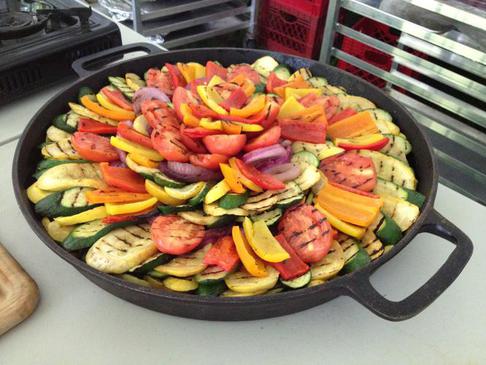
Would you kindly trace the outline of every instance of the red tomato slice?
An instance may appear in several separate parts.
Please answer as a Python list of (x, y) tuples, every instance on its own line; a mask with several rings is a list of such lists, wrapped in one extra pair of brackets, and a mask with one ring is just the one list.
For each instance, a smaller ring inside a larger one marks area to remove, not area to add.
[(357, 112), (352, 108), (347, 108), (343, 110), (342, 111), (335, 114), (329, 119), (328, 120), (328, 125), (330, 125), (340, 120), (347, 118), (356, 114)]
[(165, 129), (154, 129), (152, 133), (151, 138), (153, 146), (160, 154), (164, 158), (169, 161), (186, 162), (189, 160), (189, 153), (187, 148), (182, 141), (181, 134), (178, 129), (175, 130), (163, 128)]
[(181, 140), (183, 143), (191, 152), (199, 154), (203, 154), (207, 153), (207, 149), (206, 148), (200, 139), (194, 139), (184, 134), (184, 130), (187, 128), (183, 125), (181, 125)]
[(239, 109), (245, 105), (248, 99), (248, 98), (241, 87), (236, 87), (224, 101), (219, 104), (224, 108), (229, 111), (231, 108), (235, 108)]
[(186, 136), (187, 136), (193, 139), (199, 139), (207, 136), (214, 135), (215, 135), (221, 132), (220, 131), (212, 130), (208, 130), (200, 127), (197, 127), (193, 128), (187, 128), (183, 129), (182, 133)]
[(207, 107), (203, 105), (191, 103), (189, 105), (192, 111), (192, 113), (195, 117), (200, 118), (209, 118), (216, 119), (220, 116), (218, 114)]
[(129, 111), (133, 111), (133, 107), (131, 103), (126, 99), (122, 92), (115, 88), (110, 86), (106, 86), (108, 87), (103, 87), (101, 90), (102, 94), (112, 103), (124, 109)]
[(177, 119), (176, 113), (164, 102), (157, 100), (147, 100), (141, 103), (141, 108), (142, 112), (151, 127), (155, 129), (172, 129), (178, 131), (180, 127), (180, 123)]
[(239, 153), (243, 148), (246, 142), (247, 137), (243, 134), (233, 135), (225, 135), (219, 134), (217, 135), (212, 135), (204, 137), (203, 141), (206, 147), (211, 153), (216, 154), (220, 154), (228, 156), (233, 156)]
[(127, 168), (115, 167), (111, 166), (106, 162), (104, 163), (100, 163), (100, 167), (103, 177), (104, 181), (109, 185), (129, 192), (140, 193), (146, 193), (145, 186), (144, 178), (142, 176)]
[(206, 69), (205, 67), (206, 73), (206, 79), (209, 80), (215, 75), (219, 76), (220, 77), (224, 80), (226, 80), (227, 74), (227, 69), (222, 66), (214, 62), (210, 61), (209, 60), (206, 64)]
[(108, 125), (89, 118), (83, 118), (83, 117), (79, 119), (77, 130), (80, 132), (86, 132), (98, 134), (116, 134), (117, 130), (117, 127)]
[(220, 168), (219, 164), (227, 161), (229, 157), (224, 155), (218, 154), (199, 154), (195, 155), (191, 155), (189, 159), (190, 159), (191, 164), (202, 167), (214, 170), (219, 170)]
[(189, 252), (196, 248), (201, 242), (204, 236), (204, 226), (198, 225), (190, 222), (176, 215), (167, 215), (158, 217), (152, 222), (151, 229), (152, 238), (159, 251), (161, 252), (174, 255), (181, 255)]
[(320, 167), (328, 179), (332, 182), (347, 186), (351, 188), (369, 192), (373, 190), (376, 184), (376, 173), (374, 165), (371, 158), (359, 155), (357, 151), (349, 151), (340, 155), (329, 157), (321, 161)]
[(232, 271), (240, 261), (234, 242), (231, 236), (225, 236), (217, 240), (206, 254), (203, 261), (207, 265), (216, 265), (221, 268), (225, 271)]
[(309, 270), (309, 266), (299, 257), (291, 245), (288, 243), (283, 234), (280, 234), (275, 237), (279, 242), (283, 249), (289, 253), (290, 258), (278, 263), (268, 263), (272, 266), (279, 272), (281, 277), (285, 280), (291, 280), (300, 276), (304, 274)]
[(279, 87), (284, 85), (288, 82), (286, 81), (282, 80), (274, 73), (276, 72), (271, 72), (268, 78), (267, 77), (266, 87), (266, 91), (269, 93), (273, 93), (273, 91), (275, 87)]
[(301, 204), (287, 210), (281, 220), (278, 227), (280, 232), (302, 260), (307, 263), (314, 263), (320, 261), (328, 252), (331, 246), (333, 237), (331, 227), (325, 216), (312, 206), (305, 204)]
[(153, 148), (152, 142), (150, 138), (138, 132), (131, 128), (127, 125), (119, 122), (118, 126), (117, 133), (122, 137), (128, 140), (148, 148)]
[(147, 86), (151, 87), (155, 87), (159, 89), (169, 96), (172, 95), (175, 88), (170, 77), (168, 73), (163, 72), (159, 69), (155, 68), (152, 68), (147, 71), (145, 75)]
[(236, 163), (238, 168), (244, 176), (260, 187), (267, 190), (279, 190), (285, 188), (285, 184), (276, 178), (269, 174), (266, 174), (261, 172), (253, 166), (246, 164), (242, 161), (236, 158)]
[(308, 108), (315, 105), (322, 105), (324, 108), (324, 110), (328, 107), (330, 106), (330, 98), (326, 96), (319, 96), (311, 93), (299, 99), (299, 103), (303, 105), (304, 107)]
[(169, 76), (171, 77), (172, 85), (176, 88), (180, 86), (185, 87), (186, 83), (185, 79), (179, 70), (178, 67), (169, 63), (166, 63), (165, 66), (167, 68)]
[(281, 130), (280, 126), (275, 126), (265, 131), (257, 137), (248, 141), (244, 148), (244, 151), (248, 152), (256, 149), (268, 146), (275, 144), (279, 141), (281, 134)]
[(298, 141), (302, 141), (312, 143), (326, 143), (326, 136), (327, 124), (323, 118), (321, 122), (316, 120), (312, 122), (305, 122), (297, 120), (289, 119), (280, 119), (279, 124), (281, 128), (281, 133), (282, 137), (288, 139)]
[(189, 84), (189, 88), (193, 96), (194, 95), (198, 100), (199, 96), (198, 98), (197, 86), (206, 84), (207, 81), (205, 77), (197, 79), (196, 79), (190, 82)]
[(246, 64), (239, 64), (241, 65), (236, 65), (231, 67), (228, 73), (227, 79), (230, 80), (234, 79), (238, 75), (242, 74), (256, 85), (260, 83), (261, 81), (260, 76), (250, 65)]
[(74, 148), (79, 154), (79, 155), (85, 159), (97, 162), (104, 162), (115, 161), (119, 159), (116, 149), (110, 143), (109, 139), (93, 133), (81, 132), (75, 132), (71, 139), (72, 144)]
[(177, 87), (174, 91), (173, 97), (172, 98), (172, 102), (178, 118), (181, 122), (183, 119), (183, 115), (180, 109), (181, 105), (182, 104), (197, 103), (197, 101), (191, 93), (191, 92), (187, 90), (182, 87)]

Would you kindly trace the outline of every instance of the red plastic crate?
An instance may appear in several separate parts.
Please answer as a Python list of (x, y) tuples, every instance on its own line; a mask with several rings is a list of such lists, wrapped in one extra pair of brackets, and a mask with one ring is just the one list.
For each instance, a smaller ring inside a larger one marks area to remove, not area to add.
[(259, 44), (267, 49), (315, 59), (318, 55), (322, 38), (322, 27), (325, 16), (310, 14), (300, 9), (300, 3), (292, 2), (287, 3), (285, 0), (268, 0), (263, 4), (260, 12), (258, 38)]
[(329, 0), (281, 0), (281, 3), (299, 10), (308, 14), (318, 16), (322, 16), (327, 9)]

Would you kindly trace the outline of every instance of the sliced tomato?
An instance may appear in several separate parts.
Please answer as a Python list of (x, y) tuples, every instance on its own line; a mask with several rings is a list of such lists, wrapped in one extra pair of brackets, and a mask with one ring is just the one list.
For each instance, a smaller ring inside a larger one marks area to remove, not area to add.
[(299, 103), (305, 107), (308, 108), (315, 105), (320, 105), (324, 107), (324, 110), (328, 107), (330, 106), (330, 100), (328, 96), (321, 96), (311, 93), (310, 93), (299, 99)]
[(150, 68), (145, 75), (147, 86), (151, 87), (155, 87), (159, 89), (169, 96), (173, 94), (175, 88), (168, 73), (163, 72), (159, 69), (155, 68)]
[(193, 115), (198, 118), (209, 118), (216, 119), (220, 116), (218, 114), (209, 108), (204, 105), (200, 104), (190, 103), (189, 105), (191, 109)]
[(77, 128), (79, 132), (86, 132), (98, 134), (116, 134), (118, 127), (105, 124), (89, 118), (80, 117)]
[(167, 215), (158, 217), (151, 223), (151, 232), (152, 238), (159, 251), (165, 253), (173, 255), (181, 255), (189, 252), (196, 248), (202, 241), (204, 237), (204, 226), (198, 225), (190, 222), (176, 215)]
[(277, 101), (272, 98), (267, 97), (267, 104), (263, 111), (261, 112), (264, 116), (261, 122), (262, 126), (266, 129), (270, 127), (275, 122), (280, 109), (280, 105)]
[(185, 128), (182, 132), (184, 135), (189, 137), (193, 139), (199, 139), (207, 136), (219, 134), (220, 132), (221, 131), (214, 130), (210, 130), (199, 127), (194, 127), (196, 128)]
[(356, 114), (357, 112), (352, 108), (347, 108), (335, 114), (330, 118), (328, 120), (328, 125), (330, 125), (340, 120), (347, 118)]
[(314, 263), (320, 261), (328, 252), (331, 246), (333, 236), (331, 227), (325, 216), (312, 206), (305, 204), (301, 204), (287, 210), (278, 225), (279, 231), (285, 238), (302, 260), (307, 263)]
[(160, 128), (168, 129), (179, 130), (180, 124), (178, 120), (175, 112), (164, 102), (157, 100), (145, 100), (141, 105), (141, 109), (144, 116), (147, 120), (150, 126), (155, 129), (162, 129)]
[(203, 78), (196, 79), (192, 81), (188, 84), (189, 86), (189, 90), (190, 90), (192, 95), (196, 97), (194, 98), (198, 98), (197, 86), (206, 84), (207, 80), (204, 76)]
[(256, 85), (260, 83), (261, 81), (260, 76), (250, 65), (246, 64), (240, 64), (238, 65), (232, 66), (228, 73), (227, 78), (230, 81), (240, 74), (244, 75), (245, 77), (251, 81)]
[(189, 153), (187, 148), (183, 143), (181, 134), (177, 128), (176, 130), (170, 129), (154, 129), (151, 135), (151, 139), (154, 149), (156, 149), (162, 157), (169, 161), (186, 162), (189, 160)]
[(219, 104), (224, 108), (229, 111), (231, 108), (235, 108), (239, 109), (245, 105), (248, 99), (248, 98), (241, 87), (236, 87), (224, 101)]
[(248, 152), (256, 149), (268, 146), (275, 144), (279, 141), (281, 134), (281, 126), (274, 126), (269, 129), (265, 131), (255, 138), (250, 140), (244, 147), (244, 151)]
[(72, 145), (81, 157), (88, 160), (98, 162), (106, 162), (115, 161), (119, 159), (117, 151), (110, 143), (109, 139), (93, 133), (83, 132), (75, 132), (71, 139)]
[(194, 97), (191, 92), (187, 90), (182, 87), (177, 87), (174, 91), (174, 93), (172, 99), (173, 106), (179, 120), (182, 121), (183, 119), (183, 115), (180, 109), (181, 105), (184, 104), (197, 103), (197, 101)]
[(206, 64), (206, 69), (205, 67), (206, 73), (206, 79), (210, 81), (212, 77), (216, 75), (220, 77), (224, 80), (226, 80), (227, 74), (227, 69), (222, 66), (214, 62), (210, 61), (209, 60)]
[(243, 148), (246, 142), (247, 137), (243, 134), (226, 135), (222, 134), (217, 134), (204, 137), (203, 141), (206, 147), (211, 153), (216, 154), (220, 154), (228, 156), (233, 156), (239, 153)]
[(199, 154), (203, 154), (207, 153), (207, 149), (206, 148), (200, 139), (194, 139), (184, 134), (184, 130), (187, 128), (183, 125), (181, 125), (181, 140), (183, 143), (191, 152)]
[(276, 178), (269, 174), (263, 173), (261, 172), (252, 165), (246, 164), (242, 161), (236, 158), (236, 164), (241, 173), (255, 184), (266, 190), (279, 190), (285, 188), (285, 184)]
[(105, 182), (109, 185), (120, 189), (124, 191), (132, 192), (137, 193), (146, 193), (145, 186), (145, 182), (142, 176), (127, 168), (109, 166), (111, 165), (105, 162), (100, 164), (100, 168)]
[(321, 161), (320, 167), (328, 179), (332, 182), (347, 186), (351, 188), (369, 192), (373, 190), (376, 185), (376, 173), (374, 165), (371, 158), (359, 155), (358, 151), (349, 151), (339, 155), (329, 157)]
[(191, 164), (209, 169), (216, 170), (220, 169), (219, 163), (225, 163), (230, 157), (220, 154), (198, 154), (196, 155), (191, 155), (190, 160)]
[(167, 68), (169, 76), (170, 76), (173, 87), (176, 88), (180, 86), (184, 87), (187, 84), (185, 79), (178, 68), (178, 67), (169, 63), (166, 63), (165, 66)]
[(150, 138), (136, 131), (127, 125), (119, 122), (118, 126), (117, 133), (122, 137), (128, 140), (148, 148), (153, 148), (152, 142)]
[(235, 244), (231, 236), (224, 236), (217, 240), (206, 254), (204, 258), (204, 263), (207, 265), (216, 265), (221, 268), (225, 271), (232, 271), (240, 261), (236, 248)]
[(322, 122), (315, 121), (311, 122), (306, 122), (297, 120), (289, 119), (280, 119), (279, 124), (281, 128), (281, 134), (283, 138), (285, 138), (296, 141), (302, 141), (312, 143), (325, 143), (326, 137), (327, 124), (324, 119)]
[(133, 111), (133, 107), (131, 102), (128, 101), (122, 93), (122, 92), (115, 88), (111, 86), (106, 86), (101, 89), (101, 93), (112, 103), (124, 109), (129, 111)]
[(282, 279), (287, 280), (291, 280), (300, 276), (304, 274), (309, 271), (309, 267), (297, 254), (291, 245), (288, 243), (283, 234), (280, 234), (275, 237), (279, 242), (283, 249), (288, 252), (290, 258), (278, 263), (268, 263), (272, 266), (279, 272)]
[(279, 87), (284, 85), (288, 82), (286, 81), (282, 80), (274, 73), (276, 72), (271, 72), (268, 78), (267, 77), (266, 87), (266, 91), (269, 93), (273, 93), (273, 91), (275, 87)]

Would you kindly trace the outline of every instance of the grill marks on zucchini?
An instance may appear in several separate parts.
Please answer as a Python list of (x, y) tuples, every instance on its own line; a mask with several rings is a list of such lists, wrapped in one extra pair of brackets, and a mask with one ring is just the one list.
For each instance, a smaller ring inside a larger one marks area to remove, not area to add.
[(51, 218), (62, 216), (71, 216), (96, 207), (98, 205), (89, 205), (86, 196), (86, 192), (92, 189), (86, 188), (74, 187), (76, 188), (69, 189), (63, 192), (57, 192), (50, 195), (38, 202), (35, 206), (36, 213)]
[(101, 173), (97, 164), (83, 163), (69, 163), (52, 167), (41, 175), (37, 183), (39, 188), (43, 190), (54, 191), (63, 191), (75, 187), (82, 187), (103, 188), (106, 186), (101, 176)]
[(343, 250), (341, 246), (338, 242), (334, 240), (330, 249), (327, 255), (323, 259), (318, 262), (311, 265), (311, 272), (312, 280), (318, 279), (321, 280), (327, 280), (337, 275), (343, 267), (345, 263), (344, 254)]
[(204, 262), (204, 257), (211, 247), (213, 245), (209, 244), (198, 250), (185, 255), (179, 256), (176, 257), (164, 265), (160, 265), (154, 268), (154, 270), (160, 273), (182, 278), (192, 276), (201, 273), (205, 270), (207, 266)]
[(74, 160), (83, 159), (77, 152), (72, 145), (70, 136), (67, 138), (61, 139), (55, 142), (49, 143), (42, 148), (41, 152), (44, 157), (48, 159), (55, 159), (66, 160), (64, 159)]
[(90, 266), (98, 270), (106, 273), (119, 274), (123, 273), (140, 264), (156, 253), (157, 249), (151, 237), (149, 224), (142, 224), (140, 225), (133, 225), (116, 229), (97, 240), (86, 255), (86, 263)]
[(73, 135), (53, 125), (52, 125), (46, 130), (46, 135), (49, 141), (56, 142), (69, 138)]
[(135, 91), (131, 88), (128, 85), (125, 79), (121, 77), (113, 77), (109, 76), (108, 79), (112, 86), (113, 86), (124, 94), (127, 98), (131, 100), (133, 98)]
[(399, 198), (387, 195), (382, 196), (384, 203), (383, 207), (383, 211), (392, 219), (393, 219), (403, 232), (411, 226), (415, 222), (418, 217), (420, 212), (418, 206)]
[(410, 142), (406, 139), (400, 136), (396, 136), (392, 134), (386, 134), (383, 136), (389, 138), (389, 143), (380, 151), (383, 153), (396, 158), (408, 164), (406, 155), (411, 152), (412, 148)]
[(374, 260), (380, 257), (384, 252), (384, 246), (382, 242), (377, 238), (373, 230), (368, 229), (365, 234), (362, 238), (361, 243), (362, 243), (362, 247), (369, 255), (371, 260)]

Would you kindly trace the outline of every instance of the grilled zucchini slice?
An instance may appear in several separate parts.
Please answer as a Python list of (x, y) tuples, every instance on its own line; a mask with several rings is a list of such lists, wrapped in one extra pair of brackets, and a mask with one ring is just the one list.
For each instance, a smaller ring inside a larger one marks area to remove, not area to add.
[(273, 288), (277, 282), (279, 277), (279, 272), (270, 266), (266, 267), (267, 272), (267, 276), (263, 277), (255, 277), (250, 274), (244, 270), (233, 273), (229, 275), (225, 278), (225, 282), (229, 289), (235, 292), (242, 293), (246, 293), (265, 292), (268, 290)]
[(305, 142), (296, 142), (292, 143), (292, 151), (294, 155), (302, 151), (310, 152), (316, 156), (320, 161), (328, 157), (344, 152), (344, 149), (337, 147), (330, 141), (323, 144), (317, 144)]
[(270, 56), (263, 56), (255, 61), (251, 66), (251, 67), (261, 75), (266, 78), (267, 78), (274, 69), (278, 66), (279, 66), (278, 62)]
[(345, 262), (344, 258), (344, 254), (343, 250), (341, 246), (338, 242), (334, 240), (330, 249), (326, 256), (321, 260), (311, 265), (311, 272), (312, 280), (318, 279), (321, 280), (327, 280), (337, 275), (339, 271), (343, 268)]
[(40, 221), (46, 230), (48, 234), (54, 241), (58, 242), (62, 242), (67, 237), (68, 237), (71, 232), (75, 227), (76, 226), (64, 226), (59, 224), (58, 222), (49, 220), (49, 218), (45, 217)]
[(116, 274), (121, 274), (138, 265), (154, 255), (158, 251), (152, 240), (150, 230), (150, 225), (146, 224), (139, 224), (115, 229), (98, 240), (94, 244), (87, 252), (85, 260), (88, 265), (102, 272)]
[(27, 196), (30, 201), (35, 204), (37, 203), (48, 196), (54, 193), (55, 192), (50, 191), (46, 191), (39, 188), (38, 183), (37, 181), (30, 186), (26, 189)]
[(62, 192), (56, 192), (39, 201), (35, 206), (35, 210), (37, 214), (51, 218), (62, 216), (71, 216), (96, 207), (98, 205), (89, 205), (86, 195), (86, 192), (92, 190), (91, 188), (85, 188), (75, 187)]
[(51, 125), (46, 132), (47, 139), (53, 142), (58, 142), (65, 139), (71, 138), (72, 134), (60, 129), (53, 125)]
[(122, 77), (115, 77), (110, 76), (108, 79), (111, 85), (120, 91), (130, 100), (133, 98), (135, 91), (127, 84), (126, 80)]
[(222, 208), (216, 203), (213, 203), (209, 204), (203, 204), (203, 209), (206, 214), (212, 216), (217, 217), (226, 216), (224, 215), (242, 216), (246, 216), (250, 215), (251, 212), (247, 210), (242, 207), (230, 209), (226, 209)]
[(378, 178), (377, 183), (373, 191), (376, 194), (381, 196), (388, 195), (396, 197), (402, 199), (406, 200), (411, 203), (416, 205), (420, 208), (422, 206), (426, 199), (424, 195), (416, 191), (401, 187), (389, 181)]
[(392, 134), (384, 134), (385, 137), (389, 138), (389, 141), (386, 146), (382, 148), (380, 152), (396, 158), (408, 164), (406, 155), (411, 152), (412, 148), (410, 142), (406, 139), (400, 136), (396, 136)]
[(418, 217), (420, 212), (418, 206), (415, 205), (405, 200), (395, 197), (388, 195), (382, 196), (384, 203), (382, 210), (399, 226), (402, 231), (404, 231), (410, 227), (414, 223)]
[(315, 185), (315, 184), (319, 182), (321, 178), (319, 171), (316, 167), (311, 165), (307, 165), (299, 177), (293, 181), (299, 186), (299, 188), (303, 191), (307, 190), (311, 188)]
[(51, 168), (41, 175), (37, 183), (37, 187), (42, 190), (57, 191), (63, 191), (75, 187), (89, 187), (98, 189), (107, 187), (102, 178), (98, 165), (99, 164), (81, 163), (72, 163), (70, 164), (62, 164)]
[(223, 226), (233, 222), (234, 218), (233, 216), (225, 215), (217, 217), (218, 216), (209, 216), (200, 211), (186, 211), (184, 212), (179, 212), (178, 215), (190, 222), (197, 224), (206, 226), (208, 228), (214, 228)]
[(169, 277), (165, 279), (164, 278), (163, 284), (167, 289), (178, 292), (189, 292), (197, 289), (198, 288), (198, 284), (195, 280), (194, 278), (183, 278)]
[(343, 110), (349, 108), (351, 108), (358, 112), (364, 110), (369, 109), (376, 108), (375, 104), (369, 100), (365, 98), (360, 96), (350, 95), (338, 94), (337, 97), (339, 98), (340, 102), (339, 106), (339, 110)]
[(118, 121), (113, 120), (105, 117), (103, 117), (91, 111), (83, 106), (82, 105), (70, 102), (68, 104), (72, 111), (80, 116), (92, 119), (109, 125), (116, 126), (118, 125)]
[(382, 242), (378, 239), (372, 229), (368, 229), (365, 233), (361, 240), (361, 244), (362, 248), (366, 251), (372, 261), (380, 257), (384, 252), (384, 246)]
[(254, 222), (256, 222), (260, 220), (263, 220), (267, 226), (270, 226), (276, 223), (282, 216), (282, 209), (278, 208), (259, 214), (250, 216), (250, 219)]
[(42, 155), (47, 159), (68, 160), (78, 160), (82, 158), (77, 152), (72, 145), (70, 136), (55, 142), (49, 143), (43, 146), (41, 150)]
[(213, 245), (209, 244), (196, 251), (189, 253), (185, 255), (177, 256), (167, 263), (162, 265), (156, 266), (153, 271), (177, 277), (187, 277), (192, 276), (198, 274), (202, 272), (206, 269), (207, 265), (203, 261), (204, 257), (211, 247)]

